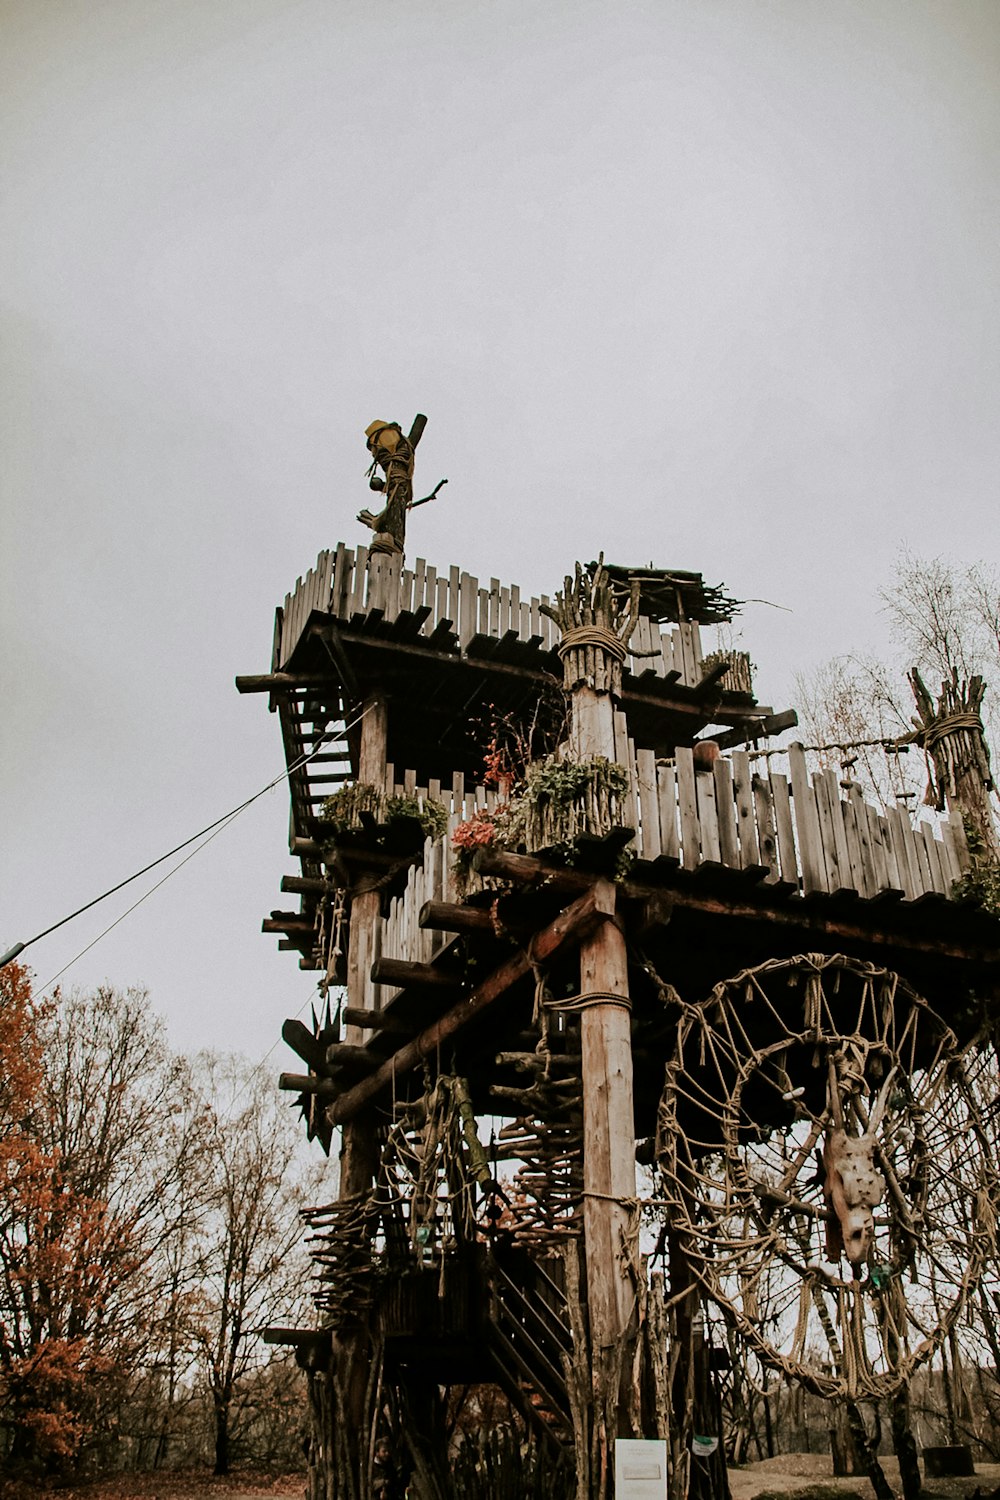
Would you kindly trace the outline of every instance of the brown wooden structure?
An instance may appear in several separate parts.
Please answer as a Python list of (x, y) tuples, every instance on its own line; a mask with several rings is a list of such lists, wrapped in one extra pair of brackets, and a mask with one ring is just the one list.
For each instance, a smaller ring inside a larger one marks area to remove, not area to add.
[[(299, 865), (280, 884), (297, 901), (262, 924), (320, 978), (329, 1005), (311, 1028), (291, 1020), (283, 1033), (305, 1068), (282, 1076), (321, 1142), (342, 1131), (340, 1198), (308, 1216), (317, 1271), (318, 1329), (279, 1332), (310, 1371), (314, 1411), (313, 1496), (334, 1500), (392, 1494), (404, 1467), (421, 1497), (443, 1497), (472, 1450), (458, 1442), (460, 1391), (499, 1388), (535, 1442), (532, 1475), (508, 1491), (482, 1467), (465, 1471), (462, 1494), (610, 1495), (617, 1435), (669, 1440), (672, 1495), (726, 1493), (722, 1460), (690, 1458), (691, 1433), (722, 1435), (701, 1330), (695, 1260), (664, 1219), (656, 1259), (640, 1236), (640, 1207), (657, 1187), (637, 1185), (636, 1159), (652, 1160), (667, 1066), (697, 1005), (732, 974), (802, 955), (835, 955), (899, 975), (968, 1035), (977, 1023), (965, 997), (990, 994), (1000, 947), (998, 923), (950, 893), (969, 862), (960, 815), (913, 826), (906, 811), (879, 812), (832, 771), (809, 772), (802, 747), (791, 747), (787, 777), (752, 752), (758, 741), (795, 721), (755, 701), (746, 657), (703, 656), (700, 626), (729, 618), (735, 605), (697, 573), (592, 565), (567, 578), (554, 599), (522, 597), (516, 585), (342, 543), (322, 554), (277, 610), (270, 672), (237, 680), (241, 692), (264, 694), (282, 729), (291, 798), (289, 848)], [(520, 729), (522, 765), (497, 769), (497, 726)]]

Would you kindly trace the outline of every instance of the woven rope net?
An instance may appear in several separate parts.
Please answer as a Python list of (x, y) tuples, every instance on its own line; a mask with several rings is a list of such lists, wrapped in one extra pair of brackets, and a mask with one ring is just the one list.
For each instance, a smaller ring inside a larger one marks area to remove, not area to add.
[(807, 955), (765, 963), (718, 985), (704, 1005), (685, 1007), (660, 1104), (657, 1151), (666, 1218), (698, 1282), (735, 1328), (760, 1366), (797, 1380), (820, 1395), (860, 1399), (888, 1394), (940, 1348), (995, 1247), (996, 1058), (992, 1049), (963, 1051), (947, 1024), (897, 974), (844, 956)]

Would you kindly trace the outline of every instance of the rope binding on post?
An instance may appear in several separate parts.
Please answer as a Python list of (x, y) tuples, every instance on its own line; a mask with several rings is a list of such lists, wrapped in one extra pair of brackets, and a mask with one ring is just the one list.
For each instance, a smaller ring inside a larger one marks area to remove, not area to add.
[(547, 1009), (563, 1013), (577, 1013), (597, 1005), (615, 1005), (630, 1011), (632, 1006), (630, 997), (609, 991), (591, 991), (563, 999), (545, 999), (544, 1004)]
[(572, 651), (589, 647), (596, 647), (602, 649), (620, 663), (624, 662), (628, 653), (625, 643), (615, 632), (604, 627), (593, 625), (583, 625), (566, 631), (557, 649), (560, 658), (565, 659), (566, 655)]

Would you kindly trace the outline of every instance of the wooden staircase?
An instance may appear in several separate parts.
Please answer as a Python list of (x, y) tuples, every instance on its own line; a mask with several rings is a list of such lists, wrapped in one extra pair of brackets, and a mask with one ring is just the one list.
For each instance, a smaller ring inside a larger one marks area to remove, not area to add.
[(521, 1252), (505, 1251), (494, 1258), (487, 1318), (487, 1341), (496, 1380), (529, 1426), (560, 1452), (573, 1446), (573, 1429), (563, 1359), (572, 1354), (573, 1343), (565, 1293), (540, 1262)]

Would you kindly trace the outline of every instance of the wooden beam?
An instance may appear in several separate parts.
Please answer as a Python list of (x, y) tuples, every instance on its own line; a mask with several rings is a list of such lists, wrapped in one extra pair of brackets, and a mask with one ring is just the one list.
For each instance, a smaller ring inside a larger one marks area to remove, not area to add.
[[(377, 652), (391, 651), (396, 658), (408, 656), (440, 664), (443, 660), (459, 669), (490, 675), (501, 675), (516, 678), (526, 683), (551, 686), (554, 674), (541, 666), (531, 667), (502, 662), (493, 657), (473, 657), (451, 651), (443, 653), (433, 648), (433, 637), (424, 645), (371, 635), (345, 628), (342, 632), (345, 642)], [(699, 728), (706, 722), (705, 705), (692, 688), (679, 687), (677, 696), (661, 691), (640, 691), (634, 686), (622, 684), (621, 707), (626, 710), (632, 703), (696, 721)], [(773, 712), (769, 707), (763, 705), (748, 712), (746, 707), (734, 707), (721, 702), (711, 708), (714, 723), (741, 724), (756, 718), (763, 720)], [(543, 660), (553, 657), (555, 653), (539, 652)], [(642, 680), (645, 684), (653, 674), (645, 674)], [(246, 691), (267, 691), (267, 686)], [(280, 678), (289, 674), (271, 674)], [(257, 679), (238, 679), (251, 682)], [(656, 678), (662, 684), (666, 679)]]
[(473, 858), (473, 867), (477, 873), (505, 878), (518, 882), (544, 884), (548, 890), (559, 893), (584, 891), (592, 888), (599, 877), (576, 870), (552, 866), (533, 856), (516, 854), (483, 847)]
[(731, 662), (726, 661), (718, 663), (706, 673), (702, 677), (692, 690), (696, 694), (702, 698), (709, 695), (729, 672), (731, 667)]
[(336, 687), (336, 679), (330, 674), (293, 674), (282, 672), (264, 674), (236, 676), (235, 681), (237, 691), (241, 693), (287, 692), (305, 688)]
[(289, 852), (294, 856), (302, 858), (319, 858), (322, 853), (321, 847), (315, 840), (302, 837), (293, 837), (290, 841), (290, 847)]
[(314, 1074), (302, 1075), (287, 1073), (280, 1073), (278, 1083), (279, 1089), (283, 1091), (312, 1094), (322, 1097), (333, 1097), (336, 1092), (336, 1086), (331, 1079), (318, 1077)]
[(263, 1329), (261, 1335), (265, 1343), (275, 1345), (286, 1345), (298, 1347), (312, 1345), (318, 1345), (330, 1341), (330, 1330), (302, 1329), (276, 1326)]
[(449, 932), (478, 931), (493, 930), (493, 920), (488, 909), (432, 900), (424, 903), (419, 914), (420, 929)]
[[(352, 1120), (362, 1108), (394, 1080), (417, 1066), (424, 1058), (434, 1055), (440, 1046), (488, 1008), (532, 968), (526, 952), (521, 950), (501, 965), (465, 998), (365, 1079), (342, 1095), (328, 1110), (328, 1117), (334, 1126)], [(599, 909), (592, 891), (588, 891), (536, 935), (531, 945), (534, 962), (543, 962), (569, 943), (578, 942), (606, 919), (606, 914)]]
[(389, 853), (383, 850), (337, 844), (334, 838), (337, 856), (345, 865), (366, 868), (385, 869), (394, 868), (401, 869), (422, 861), (422, 851), (405, 856)]
[(751, 739), (776, 735), (781, 733), (798, 725), (798, 713), (794, 710), (788, 710), (775, 714), (770, 714), (762, 720), (710, 736), (723, 750), (747, 743)]
[(331, 1068), (350, 1067), (370, 1067), (372, 1056), (363, 1045), (343, 1042), (334, 1042), (326, 1050), (326, 1065)]
[(461, 987), (463, 982), (461, 976), (449, 973), (427, 963), (380, 957), (371, 966), (371, 977), (373, 982), (382, 985), (394, 985), (401, 988), (412, 986), (454, 990)]
[(262, 919), (261, 931), (265, 933), (296, 935), (302, 937), (314, 935), (315, 929), (314, 923), (297, 914), (293, 917), (287, 915)]
[[(1000, 945), (948, 939), (929, 933), (923, 925), (920, 932), (906, 930), (906, 914), (913, 904), (908, 902), (862, 901), (853, 903), (853, 919), (823, 914), (824, 895), (805, 898), (793, 896), (780, 905), (751, 902), (742, 894), (701, 891), (686, 881), (683, 887), (626, 880), (620, 889), (627, 898), (661, 903), (724, 917), (742, 918), (858, 942), (947, 957), (985, 965), (1000, 963)], [(508, 854), (486, 849), (476, 855), (473, 866), (482, 872), (528, 884), (543, 885), (555, 892), (591, 887), (598, 877), (579, 871), (550, 866), (533, 856)], [(861, 912), (871, 911), (872, 922), (859, 921)], [(746, 872), (734, 873), (734, 885), (746, 876)], [(884, 921), (889, 914), (900, 920), (891, 924)], [(774, 886), (764, 886), (763, 893), (773, 894)]]
[[(627, 943), (622, 927), (614, 920), (619, 892), (612, 881), (601, 877), (588, 895), (610, 919), (580, 943), (579, 991), (590, 998), (580, 1015), (583, 1140), (583, 1220), (586, 1282), (591, 1353), (591, 1389), (598, 1412), (619, 1392), (620, 1368), (614, 1357), (628, 1338), (634, 1293), (621, 1256), (630, 1232), (629, 1204), (636, 1198), (635, 1135)], [(579, 762), (593, 756), (616, 759), (615, 698), (613, 691), (599, 691), (591, 683), (612, 685), (612, 659), (599, 647), (594, 649), (594, 676), (571, 684), (569, 739), (572, 753)], [(591, 619), (607, 628), (615, 622), (610, 600), (595, 584), (590, 600), (595, 613), (582, 615), (579, 584), (572, 615), (565, 595), (560, 623), (564, 635), (575, 622)], [(598, 1456), (606, 1464), (613, 1450), (612, 1433), (598, 1430)]]
[[(832, 937), (919, 953), (959, 959), (980, 964), (1000, 964), (1000, 945), (947, 941), (942, 938), (909, 932), (904, 927), (896, 928), (823, 916), (815, 899), (793, 898), (784, 908), (759, 905), (723, 896), (687, 891), (670, 890), (663, 892), (673, 906), (726, 917), (744, 918), (780, 926), (797, 927), (808, 933), (820, 932)], [(643, 893), (643, 888), (627, 883), (624, 888), (626, 896)], [(871, 908), (881, 916), (886, 910), (886, 904), (881, 902)], [(905, 904), (894, 904), (890, 909), (895, 912), (906, 912)]]
[(336, 884), (321, 877), (310, 877), (287, 875), (282, 877), (280, 884), (281, 893), (304, 894), (327, 894), (333, 892), (336, 888)]
[(308, 1027), (298, 1018), (288, 1018), (282, 1025), (281, 1033), (283, 1041), (293, 1051), (315, 1072), (320, 1072), (325, 1065), (325, 1047)]
[(356, 1026), (363, 1030), (378, 1031), (412, 1038), (416, 1028), (394, 1018), (386, 1011), (371, 1011), (359, 1008), (345, 1007), (342, 1014), (345, 1025)]

